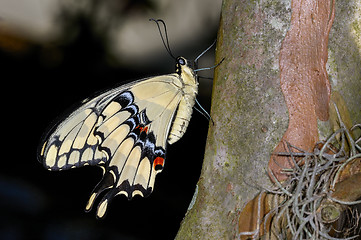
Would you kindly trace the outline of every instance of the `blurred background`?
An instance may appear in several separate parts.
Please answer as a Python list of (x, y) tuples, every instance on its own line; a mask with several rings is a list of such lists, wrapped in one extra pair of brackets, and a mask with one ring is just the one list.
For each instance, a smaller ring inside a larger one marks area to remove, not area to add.
[[(42, 135), (51, 124), (73, 105), (97, 92), (114, 87), (125, 81), (174, 72), (174, 61), (165, 50), (154, 22), (149, 22), (148, 18), (161, 18), (166, 22), (171, 49), (175, 56), (181, 55), (192, 60), (215, 41), (220, 16), (221, 0), (106, 0), (0, 0), (0, 65), (2, 89), (2, 120), (3, 154), (0, 170), (0, 239), (10, 240), (25, 239), (133, 239), (173, 239), (190, 203), (200, 174), (208, 126), (208, 120), (195, 111), (185, 136), (180, 141), (168, 147), (165, 168), (157, 177), (153, 193), (146, 199), (137, 197), (130, 201), (119, 195), (111, 203), (105, 220), (96, 220), (94, 211), (85, 214), (84, 208), (92, 190), (102, 177), (101, 168), (89, 167), (60, 172), (47, 172), (37, 160), (36, 151)], [(209, 111), (212, 80), (200, 79), (198, 101)], [(200, 67), (214, 66), (214, 48), (200, 60)], [(199, 75), (212, 77), (211, 70)]]

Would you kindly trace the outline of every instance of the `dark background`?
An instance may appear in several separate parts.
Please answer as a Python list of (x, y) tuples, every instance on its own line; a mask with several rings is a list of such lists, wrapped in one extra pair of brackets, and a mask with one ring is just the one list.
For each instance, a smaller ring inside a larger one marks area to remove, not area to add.
[[(186, 212), (193, 195), (200, 174), (208, 126), (208, 120), (195, 111), (185, 136), (180, 141), (167, 148), (167, 156), (164, 171), (157, 176), (153, 193), (147, 198), (136, 197), (130, 202), (123, 196), (117, 196), (109, 206), (107, 216), (102, 220), (96, 220), (94, 211), (85, 214), (84, 208), (92, 190), (102, 177), (102, 169), (95, 167), (86, 167), (60, 172), (48, 172), (37, 160), (36, 152), (42, 135), (55, 119), (75, 104), (98, 91), (111, 88), (118, 85), (122, 82), (160, 74), (166, 74), (174, 71), (174, 61), (166, 52), (159, 37), (157, 39), (162, 50), (150, 60), (153, 67), (132, 67), (124, 66), (119, 62), (127, 62), (127, 58), (121, 61), (113, 56), (107, 45), (109, 39), (94, 31), (91, 14), (70, 14), (65, 11), (60, 11), (57, 18), (63, 29), (63, 33), (53, 42), (44, 44), (0, 30), (0, 62), (2, 98), (2, 163), (0, 169), (0, 239), (135, 239), (173, 239)], [(208, 35), (201, 37), (197, 41), (186, 42), (176, 50), (188, 58), (194, 58), (214, 41), (216, 37), (217, 26), (209, 26)], [(198, 99), (209, 112), (211, 85), (211, 79), (200, 83), (200, 95)], [(117, 13), (137, 11), (151, 7), (147, 1), (135, 1)], [(158, 33), (156, 26), (145, 17), (143, 23)], [(69, 35), (75, 28), (77, 33)]]

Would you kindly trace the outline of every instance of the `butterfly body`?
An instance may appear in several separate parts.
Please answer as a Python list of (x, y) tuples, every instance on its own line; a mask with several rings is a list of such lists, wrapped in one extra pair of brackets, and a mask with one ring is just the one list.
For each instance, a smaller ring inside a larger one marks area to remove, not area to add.
[[(193, 70), (185, 61), (184, 64), (186, 67), (182, 67), (182, 65), (178, 62), (176, 66), (176, 72), (181, 80), (182, 86), (180, 87), (183, 96), (179, 103), (177, 112), (173, 122), (171, 130), (168, 137), (168, 143), (173, 144), (181, 138), (185, 132), (187, 128), (192, 114), (193, 108), (198, 90), (198, 83), (196, 75)], [(181, 61), (183, 64), (183, 59)]]
[(172, 144), (179, 140), (185, 132), (190, 119), (198, 90), (197, 76), (187, 60), (179, 56), (176, 60), (176, 73), (143, 79), (124, 85), (101, 94), (92, 99), (84, 101), (80, 107), (68, 116), (45, 137), (39, 152), (39, 159), (48, 170), (62, 170), (89, 165), (97, 165), (103, 169), (103, 178), (94, 189), (86, 207), (86, 211), (90, 211), (97, 196), (105, 190), (108, 190), (98, 205), (97, 217), (102, 218), (105, 214), (108, 205), (114, 196), (122, 194), (130, 199), (136, 195), (147, 196), (153, 191), (156, 174), (162, 171), (164, 166), (167, 143)]

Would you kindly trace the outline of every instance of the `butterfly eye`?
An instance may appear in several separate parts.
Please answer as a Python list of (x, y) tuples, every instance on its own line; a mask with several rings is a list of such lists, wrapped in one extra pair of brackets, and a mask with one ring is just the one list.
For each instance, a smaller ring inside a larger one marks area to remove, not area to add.
[(180, 65), (185, 65), (186, 63), (186, 62), (184, 58), (180, 58), (179, 57), (178, 62)]

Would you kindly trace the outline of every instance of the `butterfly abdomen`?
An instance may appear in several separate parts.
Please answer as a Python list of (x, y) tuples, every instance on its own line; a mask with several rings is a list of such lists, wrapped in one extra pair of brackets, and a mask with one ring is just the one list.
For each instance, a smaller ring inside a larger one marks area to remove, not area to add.
[(184, 134), (185, 133), (189, 123), (192, 113), (195, 102), (196, 95), (198, 91), (198, 85), (195, 81), (195, 84), (187, 85), (183, 88), (184, 94), (178, 106), (176, 114), (174, 118), (170, 132), (169, 131), (168, 142), (170, 144), (172, 144), (178, 141)]

